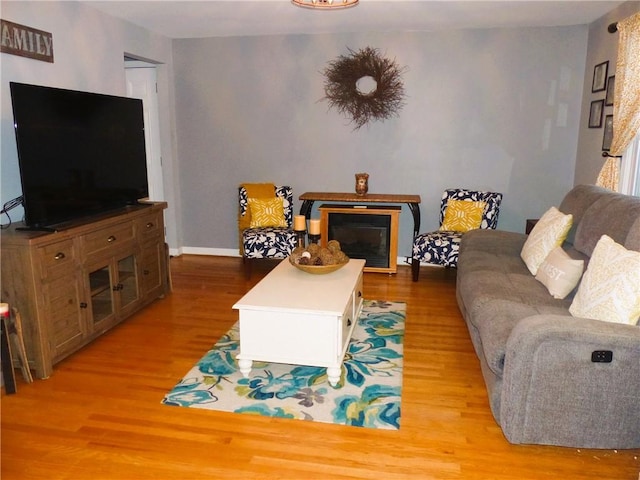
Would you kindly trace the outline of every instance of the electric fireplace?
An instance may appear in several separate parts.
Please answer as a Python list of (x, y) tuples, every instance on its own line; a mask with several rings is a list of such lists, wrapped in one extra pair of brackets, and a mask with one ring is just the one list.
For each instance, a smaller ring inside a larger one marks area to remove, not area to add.
[(401, 210), (400, 206), (373, 207), (354, 205), (321, 205), (319, 209), (321, 213), (322, 237), (321, 241), (324, 246), (330, 240), (336, 240), (340, 242), (341, 248), (350, 258), (366, 259), (365, 271), (369, 271), (393, 273), (397, 272), (397, 254), (398, 218)]

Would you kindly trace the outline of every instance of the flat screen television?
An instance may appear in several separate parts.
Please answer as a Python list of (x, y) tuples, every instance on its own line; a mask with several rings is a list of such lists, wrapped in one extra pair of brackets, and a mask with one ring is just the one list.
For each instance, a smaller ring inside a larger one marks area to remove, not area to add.
[(148, 187), (142, 100), (108, 95), (11, 82), (10, 87), (24, 208), (24, 222), (29, 229), (56, 229), (56, 225), (133, 204), (148, 196)]

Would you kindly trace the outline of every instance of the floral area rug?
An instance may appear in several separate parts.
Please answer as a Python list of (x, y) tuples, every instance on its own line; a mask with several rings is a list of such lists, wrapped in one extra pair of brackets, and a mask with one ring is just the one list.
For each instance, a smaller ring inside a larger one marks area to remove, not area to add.
[(169, 405), (303, 420), (373, 428), (396, 429), (400, 427), (404, 327), (406, 307), (404, 303), (365, 300), (342, 366), (341, 378), (335, 388), (328, 383), (325, 368), (260, 362), (254, 361), (249, 378), (244, 378), (240, 372), (235, 358), (239, 351), (239, 327), (237, 322), (163, 399), (162, 403)]

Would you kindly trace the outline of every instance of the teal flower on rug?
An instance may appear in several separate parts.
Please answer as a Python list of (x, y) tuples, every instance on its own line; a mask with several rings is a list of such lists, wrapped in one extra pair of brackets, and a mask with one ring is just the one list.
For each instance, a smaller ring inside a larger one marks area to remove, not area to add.
[[(372, 385), (364, 389), (361, 396), (349, 396), (339, 397), (336, 402), (337, 404), (333, 412), (334, 418), (347, 425), (370, 427), (381, 423), (391, 425), (398, 429), (400, 416), (400, 388), (381, 385)], [(388, 401), (393, 398), (397, 398), (397, 402)]]
[(400, 424), (405, 304), (396, 302), (365, 301), (343, 363), (341, 379), (335, 388), (328, 383), (326, 369), (322, 367), (255, 362), (249, 377), (245, 378), (239, 372), (235, 358), (239, 352), (239, 339), (238, 324), (234, 325), (164, 398), (163, 403), (169, 405), (324, 422), (363, 427), (398, 429)]

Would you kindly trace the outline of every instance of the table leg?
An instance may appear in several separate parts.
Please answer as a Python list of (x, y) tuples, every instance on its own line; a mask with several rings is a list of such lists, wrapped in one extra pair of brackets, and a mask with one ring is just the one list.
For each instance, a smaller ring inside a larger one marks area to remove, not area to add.
[(240, 371), (245, 378), (248, 378), (250, 372), (252, 367), (252, 360), (246, 359), (239, 359), (238, 362), (239, 367)]
[(7, 318), (2, 315), (1, 326), (1, 338), (2, 342), (0, 347), (3, 378), (6, 394), (15, 394), (17, 390), (13, 368), (11, 352), (8, 336)]
[(327, 372), (328, 380), (331, 386), (335, 387), (338, 383), (340, 379), (341, 371), (341, 365), (337, 366), (339, 367), (327, 367)]
[(421, 219), (420, 217), (420, 213), (419, 204), (417, 203), (408, 203), (409, 208), (413, 216), (414, 224), (414, 233), (413, 237), (415, 240), (416, 236), (421, 232), (419, 232)]
[(307, 220), (310, 219), (311, 212), (313, 204), (314, 204), (314, 200), (304, 200), (301, 207), (300, 211), (300, 215), (304, 215)]

